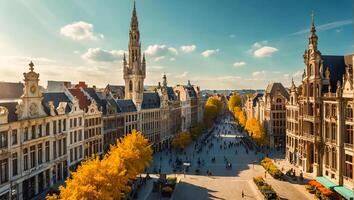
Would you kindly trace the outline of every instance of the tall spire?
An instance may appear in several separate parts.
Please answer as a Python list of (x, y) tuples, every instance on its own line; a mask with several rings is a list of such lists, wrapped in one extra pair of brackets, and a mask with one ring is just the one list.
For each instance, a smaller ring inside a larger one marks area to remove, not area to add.
[(317, 49), (317, 42), (318, 38), (316, 34), (316, 30), (314, 22), (314, 17), (315, 15), (313, 11), (312, 10), (311, 19), (311, 25), (310, 34), (308, 40), (309, 38), (309, 46), (313, 48), (313, 49)]
[(135, 0), (134, 1), (133, 10), (131, 20), (131, 30), (138, 30), (138, 20), (136, 10), (136, 4)]

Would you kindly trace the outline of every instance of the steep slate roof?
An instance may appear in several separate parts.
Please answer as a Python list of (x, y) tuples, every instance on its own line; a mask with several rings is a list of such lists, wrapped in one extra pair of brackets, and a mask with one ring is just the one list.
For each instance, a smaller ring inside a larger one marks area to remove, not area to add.
[(60, 102), (64, 102), (68, 103), (65, 110), (65, 113), (69, 113), (71, 110), (71, 102), (69, 98), (67, 97), (65, 93), (61, 92), (57, 92), (55, 93), (44, 93), (42, 94), (43, 96), (42, 104), (44, 108), (44, 110), (49, 116), (50, 112), (50, 109), (48, 105), (49, 101), (53, 101), (53, 103), (56, 109), (58, 107)]
[(5, 107), (8, 109), (8, 122), (13, 122), (18, 120), (16, 112), (16, 105), (19, 103), (15, 102), (8, 102), (4, 103), (0, 103), (0, 106)]
[(90, 97), (94, 99), (96, 102), (98, 107), (103, 113), (104, 114), (108, 113), (107, 112), (107, 101), (104, 99), (99, 98), (99, 97), (96, 92), (94, 88), (84, 88), (84, 91), (88, 93)]
[(266, 89), (265, 93), (270, 94), (275, 94), (275, 93), (278, 89), (282, 95), (288, 99), (289, 97), (289, 95), (287, 91), (283, 86), (281, 83), (275, 82), (270, 84), (269, 84)]
[(91, 102), (80, 90), (81, 89), (75, 88), (71, 88), (73, 89), (69, 89), (70, 93), (79, 100), (79, 105), (80, 109), (85, 110), (83, 111), (87, 111), (88, 106), (92, 103)]
[(121, 108), (119, 107), (117, 102), (113, 99), (109, 98), (110, 99), (106, 99), (109, 104), (114, 107), (115, 107), (117, 112), (123, 112), (119, 109)]
[[(330, 72), (330, 78), (331, 92), (335, 92), (337, 88), (337, 83), (339, 80), (342, 86), (343, 75), (345, 74), (345, 67), (346, 67), (345, 63), (344, 56), (338, 56), (324, 55), (322, 56), (323, 64), (323, 75), (325, 78), (325, 72), (327, 68), (327, 66)], [(328, 91), (328, 87), (326, 86), (321, 88), (323, 93), (327, 93)]]
[(137, 110), (132, 100), (130, 99), (120, 99), (116, 100), (116, 101), (121, 112), (136, 112)]
[(170, 101), (176, 101), (177, 99), (177, 97), (172, 87), (167, 87), (167, 91), (168, 97)]
[(264, 96), (263, 93), (257, 93), (254, 97), (252, 101), (253, 103), (253, 107), (257, 105), (256, 104), (260, 99), (260, 98)]
[(24, 85), (21, 83), (20, 82), (16, 83), (4, 82), (0, 82), (0, 100), (3, 99), (18, 99), (22, 96), (23, 92)]
[(159, 108), (160, 106), (160, 98), (158, 94), (159, 93), (146, 92), (142, 94), (144, 95), (143, 96), (142, 109), (146, 109)]
[(187, 86), (185, 87), (188, 93), (190, 98), (196, 98), (197, 96), (197, 95), (193, 87), (189, 87)]

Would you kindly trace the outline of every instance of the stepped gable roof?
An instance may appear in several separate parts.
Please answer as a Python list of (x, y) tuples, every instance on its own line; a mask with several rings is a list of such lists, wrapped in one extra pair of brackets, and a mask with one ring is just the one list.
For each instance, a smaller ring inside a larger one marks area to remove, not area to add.
[(265, 93), (270, 95), (271, 97), (274, 93), (275, 95), (275, 92), (279, 91), (284, 97), (288, 99), (289, 98), (289, 94), (282, 84), (277, 82), (275, 82), (268, 84), (268, 85), (266, 89)]
[(24, 87), (23, 83), (19, 82), (18, 83), (6, 82), (0, 82), (0, 100), (3, 99), (18, 99), (22, 96)]
[(143, 95), (142, 109), (148, 109), (159, 108), (160, 106), (160, 98), (158, 94), (159, 93), (153, 92), (144, 92)]
[(88, 106), (92, 103), (91, 102), (84, 94), (79, 88), (72, 88), (68, 90), (70, 91), (69, 92), (75, 97), (79, 100), (79, 105), (80, 109), (85, 110), (83, 111), (87, 111)]
[(18, 121), (18, 118), (16, 112), (16, 107), (18, 104), (19, 103), (14, 101), (12, 102), (8, 102), (0, 103), (0, 106), (3, 107), (7, 108), (8, 112), (8, 122), (13, 122)]
[[(342, 84), (343, 78), (344, 73), (345, 75), (345, 68), (346, 68), (344, 56), (322, 55), (324, 56), (321, 57), (323, 61), (323, 75), (325, 78), (325, 72), (327, 68), (327, 66), (330, 72), (330, 78), (331, 92), (336, 92), (337, 87), (337, 83), (339, 80), (342, 86), (343, 82)], [(322, 87), (322, 93), (327, 93), (328, 91), (328, 86), (326, 86)]]
[(167, 87), (167, 91), (168, 97), (170, 101), (176, 101), (177, 99), (177, 97), (172, 87)]
[(136, 112), (137, 110), (135, 105), (131, 99), (120, 99), (116, 100), (116, 102), (117, 103), (119, 108), (121, 112)]
[(103, 113), (104, 114), (108, 113), (107, 112), (107, 101), (105, 99), (101, 99), (96, 92), (94, 88), (83, 88), (84, 91), (88, 93), (90, 97), (94, 99), (97, 104), (97, 106)]
[(262, 93), (256, 93), (254, 96), (253, 101), (252, 99), (253, 105), (253, 107), (256, 106), (256, 103), (259, 102), (260, 98), (261, 98), (265, 95)]
[(55, 109), (56, 108), (58, 107), (60, 102), (64, 102), (68, 103), (65, 110), (65, 113), (69, 113), (71, 110), (71, 102), (70, 100), (65, 93), (61, 92), (57, 92), (53, 93), (44, 93), (42, 94), (43, 96), (42, 104), (44, 108), (44, 110), (49, 116), (50, 112), (50, 109), (48, 105), (49, 101), (52, 101), (54, 105)]

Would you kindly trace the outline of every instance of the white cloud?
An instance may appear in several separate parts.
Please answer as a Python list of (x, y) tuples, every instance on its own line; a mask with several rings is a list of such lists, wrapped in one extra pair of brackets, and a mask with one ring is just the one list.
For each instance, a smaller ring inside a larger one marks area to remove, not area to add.
[(66, 25), (60, 29), (60, 33), (65, 36), (70, 38), (74, 40), (96, 40), (100, 38), (104, 38), (104, 35), (102, 34), (98, 34), (94, 33), (93, 28), (94, 28), (92, 24), (82, 21), (78, 21), (80, 22), (74, 22), (71, 24)]
[(252, 73), (252, 76), (256, 76), (265, 74), (267, 72), (264, 70), (260, 71), (256, 71)]
[(153, 45), (149, 45), (145, 51), (146, 54), (148, 59), (150, 58), (154, 60), (153, 61), (157, 62), (161, 60), (167, 59), (170, 60), (174, 56), (178, 55), (178, 51), (177, 49), (173, 47), (168, 47), (167, 45), (161, 44), (163, 45), (155, 44)]
[(240, 67), (246, 65), (246, 62), (242, 61), (238, 62), (233, 63), (233, 66), (236, 67)]
[(274, 53), (278, 51), (278, 49), (274, 47), (266, 46), (262, 46), (264, 47), (261, 47), (253, 52), (254, 56), (259, 58), (272, 56)]
[(235, 34), (231, 34), (230, 33), (229, 38), (235, 38), (237, 36)]
[(72, 53), (77, 54), (81, 53), (80, 52), (79, 50), (76, 50)]
[(172, 61), (175, 61), (176, 59), (173, 57), (168, 60)]
[(178, 51), (173, 47), (169, 47), (165, 45), (160, 45), (157, 44), (153, 45), (149, 45), (145, 51), (146, 54), (150, 56), (154, 56), (159, 57), (157, 56), (173, 55), (177, 55), (178, 53)]
[[(329, 30), (337, 28), (344, 26), (353, 24), (353, 20), (351, 19), (346, 19), (348, 20), (344, 20), (336, 21), (324, 24), (316, 26), (316, 31), (322, 31)], [(311, 32), (310, 31), (310, 29), (305, 29), (301, 30), (291, 34), (292, 35), (298, 35)]]
[(247, 52), (252, 54), (254, 56), (258, 58), (267, 57), (271, 56), (278, 51), (278, 49), (274, 47), (269, 46), (265, 46), (269, 43), (268, 42), (267, 40), (262, 40), (264, 41), (256, 42), (255, 42)]
[(201, 56), (208, 57), (217, 53), (221, 50), (218, 49), (214, 49), (210, 50), (206, 50), (200, 54), (203, 55)]
[(161, 56), (154, 58), (154, 61), (157, 62), (161, 60), (163, 60), (167, 57), (163, 56)]
[(180, 47), (181, 51), (185, 52), (186, 53), (190, 53), (196, 50), (196, 45), (192, 44), (194, 45), (188, 45), (182, 46)]
[(176, 78), (181, 79), (186, 78), (188, 74), (188, 72), (186, 71), (181, 74), (175, 76)]
[(121, 61), (123, 58), (124, 50), (112, 50), (110, 51), (98, 48), (90, 48), (80, 57), (85, 60), (90, 62), (99, 63), (110, 63), (118, 61)]

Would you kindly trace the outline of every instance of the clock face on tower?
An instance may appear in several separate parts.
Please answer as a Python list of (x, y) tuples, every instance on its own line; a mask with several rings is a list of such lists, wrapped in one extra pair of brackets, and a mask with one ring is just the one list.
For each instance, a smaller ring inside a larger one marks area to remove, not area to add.
[(30, 88), (31, 93), (34, 94), (36, 91), (36, 86), (33, 84)]

